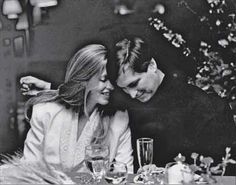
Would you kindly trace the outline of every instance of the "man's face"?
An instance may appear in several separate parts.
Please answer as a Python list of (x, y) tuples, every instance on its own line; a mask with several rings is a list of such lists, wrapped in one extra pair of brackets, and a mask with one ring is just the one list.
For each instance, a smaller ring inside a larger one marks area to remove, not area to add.
[(129, 64), (125, 64), (120, 70), (119, 75), (117, 80), (117, 84), (124, 92), (128, 94), (133, 98), (137, 99), (141, 102), (146, 102), (150, 100), (151, 98), (155, 93), (159, 85), (158, 76), (155, 69), (153, 68), (148, 67), (148, 68), (147, 72), (138, 73), (129, 67)]

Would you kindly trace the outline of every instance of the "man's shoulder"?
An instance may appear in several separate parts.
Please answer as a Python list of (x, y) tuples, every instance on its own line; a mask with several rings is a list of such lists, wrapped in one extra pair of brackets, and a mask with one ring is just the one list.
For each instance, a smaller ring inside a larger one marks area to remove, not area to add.
[[(230, 107), (226, 100), (222, 98), (215, 93), (208, 93), (195, 85), (189, 84), (186, 82), (175, 80), (169, 80), (168, 82), (170, 83), (168, 88), (166, 88), (165, 92), (168, 91), (167, 94), (171, 94), (168, 96), (173, 97), (179, 101), (184, 102), (186, 104), (200, 107), (207, 109), (211, 109), (215, 111), (224, 111), (222, 110), (226, 107)], [(169, 90), (172, 89), (172, 91)]]
[(185, 88), (193, 94), (193, 98), (198, 98), (196, 99), (201, 100), (205, 102), (210, 102), (214, 104), (227, 104), (227, 101), (226, 100), (222, 98), (214, 92), (208, 92), (208, 93), (200, 88), (194, 85), (188, 84), (187, 83), (187, 88)]
[(222, 116), (223, 116), (226, 114), (231, 115), (232, 113), (228, 102), (223, 98), (222, 98), (215, 93), (207, 93), (201, 89), (197, 87), (192, 85), (188, 85), (188, 91), (190, 91), (192, 96), (192, 102), (191, 102), (194, 106), (192, 107), (197, 107), (194, 109), (201, 111), (199, 112), (204, 112), (207, 114)]

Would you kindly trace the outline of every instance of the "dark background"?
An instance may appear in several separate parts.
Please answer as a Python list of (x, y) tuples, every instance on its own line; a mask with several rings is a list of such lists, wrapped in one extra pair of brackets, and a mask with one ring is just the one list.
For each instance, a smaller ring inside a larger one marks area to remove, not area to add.
[[(0, 19), (2, 23), (2, 27), (0, 30), (0, 128), (0, 153), (12, 152), (23, 145), (24, 135), (24, 129), (29, 126), (24, 122), (23, 109), (23, 102), (27, 99), (20, 94), (19, 78), (24, 75), (33, 75), (49, 81), (59, 82), (63, 80), (65, 66), (68, 60), (79, 47), (89, 42), (103, 42), (109, 46), (114, 42), (128, 35), (140, 36), (155, 44), (157, 48), (156, 50), (159, 55), (159, 60), (158, 62), (162, 69), (171, 73), (175, 71), (185, 74), (190, 74), (194, 75), (196, 68), (196, 64), (191, 60), (184, 59), (179, 51), (168, 43), (156, 32), (150, 27), (147, 18), (153, 15), (152, 11), (157, 2), (165, 6), (165, 12), (161, 17), (170, 28), (176, 32), (181, 33), (187, 41), (191, 41), (193, 47), (198, 44), (201, 39), (209, 36), (204, 34), (204, 28), (201, 27), (197, 15), (179, 4), (182, 0), (126, 0), (127, 5), (136, 10), (132, 15), (123, 16), (114, 14), (114, 0), (60, 0), (58, 6), (44, 9), (43, 19), (41, 24), (35, 26), (31, 24), (29, 29), (30, 39), (30, 43), (27, 47), (24, 40), (23, 50), (20, 54), (15, 51), (13, 42), (15, 38), (20, 36), (25, 39), (25, 35), (24, 31), (17, 31), (15, 28), (16, 20), (10, 20), (1, 14)], [(200, 14), (208, 10), (206, 0), (185, 0), (191, 9)], [(30, 7), (28, 7), (28, 12), (30, 15)], [(3, 0), (0, 0), (0, 5), (2, 5)], [(233, 0), (229, 3), (235, 3)]]

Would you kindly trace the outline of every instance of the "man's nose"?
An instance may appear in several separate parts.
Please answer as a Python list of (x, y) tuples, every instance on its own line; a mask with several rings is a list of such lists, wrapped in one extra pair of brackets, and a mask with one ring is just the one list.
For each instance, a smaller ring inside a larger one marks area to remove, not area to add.
[(136, 98), (137, 92), (138, 91), (134, 89), (130, 89), (129, 92), (129, 93), (132, 98)]
[(114, 90), (114, 86), (112, 85), (110, 81), (108, 81), (107, 84), (107, 88), (110, 90)]

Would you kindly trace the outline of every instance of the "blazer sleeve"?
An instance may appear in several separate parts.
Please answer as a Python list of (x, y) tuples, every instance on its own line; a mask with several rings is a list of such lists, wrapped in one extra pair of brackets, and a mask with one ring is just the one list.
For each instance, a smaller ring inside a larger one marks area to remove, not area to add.
[(119, 140), (119, 142), (117, 152), (115, 159), (116, 161), (120, 161), (124, 163), (126, 163), (128, 169), (128, 173), (133, 173), (133, 154), (132, 156), (133, 151), (131, 143), (131, 133), (130, 128), (127, 128), (126, 130), (121, 136)]
[[(125, 111), (117, 111), (114, 116), (114, 118), (110, 126), (111, 135), (110, 139), (113, 144), (111, 145), (115, 146), (113, 145), (116, 143), (116, 148), (114, 158), (116, 161), (126, 163), (126, 164), (128, 168), (128, 173), (133, 173), (133, 157), (132, 152), (133, 152), (132, 148), (131, 139), (131, 133), (130, 129), (128, 125), (129, 123), (129, 118), (128, 113), (125, 109)], [(114, 143), (115, 139), (116, 141)]]
[(30, 122), (31, 127), (29, 131), (28, 132), (24, 145), (23, 158), (23, 160), (32, 161), (39, 161), (41, 158), (42, 160), (43, 152), (44, 132), (44, 121), (46, 117), (44, 114), (43, 116), (42, 107), (39, 106), (41, 105), (35, 105), (33, 108), (32, 116)]

